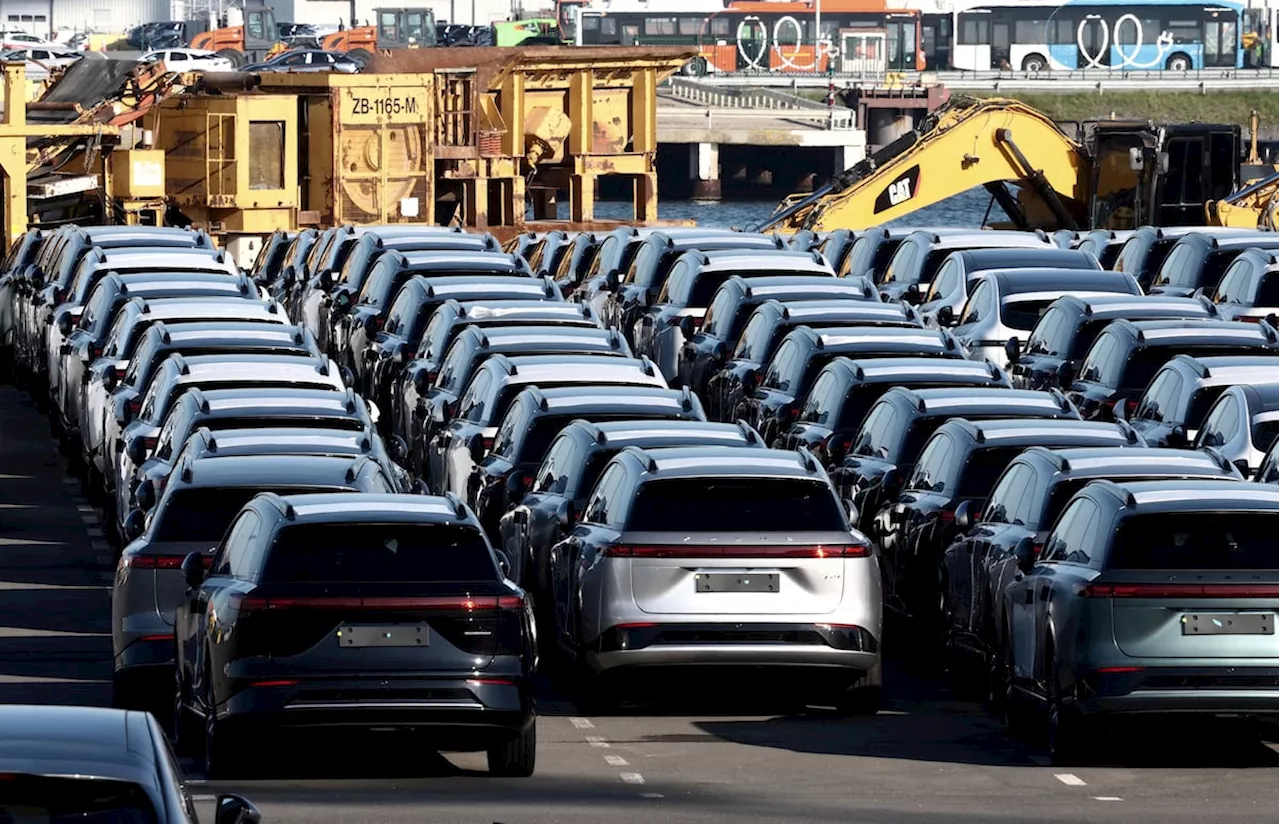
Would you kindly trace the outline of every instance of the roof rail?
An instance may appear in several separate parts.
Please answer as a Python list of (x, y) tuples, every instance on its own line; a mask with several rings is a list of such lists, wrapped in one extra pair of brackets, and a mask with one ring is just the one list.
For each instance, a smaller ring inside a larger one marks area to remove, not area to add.
[(1059, 406), (1064, 412), (1068, 412), (1072, 411), (1073, 407), (1070, 401), (1059, 387), (1051, 387), (1047, 390), (1057, 401)]
[(735, 424), (743, 434), (747, 443), (761, 443), (762, 440), (757, 431), (743, 419), (738, 419)]
[(687, 384), (682, 386), (681, 406), (682, 410), (687, 412), (693, 410), (693, 397), (691, 389)]
[(188, 390), (187, 393), (197, 405), (201, 414), (208, 414), (210, 411), (210, 404), (203, 390), (197, 386)]
[(538, 409), (543, 412), (549, 411), (549, 402), (541, 388), (535, 385), (530, 385), (524, 389), (533, 401)]
[(163, 343), (167, 344), (171, 343), (172, 339), (170, 334), (167, 329), (166, 325), (163, 321), (159, 321), (152, 326), (158, 331), (156, 333)]
[(802, 463), (805, 469), (810, 472), (816, 472), (821, 469), (821, 465), (807, 448), (802, 445), (798, 445), (795, 450), (799, 455)]
[(1125, 436), (1128, 443), (1133, 444), (1139, 443), (1139, 436), (1136, 430), (1128, 421), (1122, 420), (1115, 420), (1117, 426)]
[(1210, 457), (1223, 471), (1236, 472), (1236, 468), (1226, 456), (1216, 449), (1211, 447), (1202, 447), (1200, 450)]
[(169, 357), (174, 363), (177, 370), (180, 375), (190, 375), (190, 369), (185, 356), (180, 353), (175, 353)]
[(656, 372), (654, 364), (646, 355), (642, 355), (640, 359), (642, 362), (641, 368), (644, 373), (649, 376), (655, 376)]
[(628, 446), (622, 451), (625, 453), (629, 452), (634, 454), (648, 472), (656, 472), (658, 468), (656, 460), (641, 448), (636, 446)]

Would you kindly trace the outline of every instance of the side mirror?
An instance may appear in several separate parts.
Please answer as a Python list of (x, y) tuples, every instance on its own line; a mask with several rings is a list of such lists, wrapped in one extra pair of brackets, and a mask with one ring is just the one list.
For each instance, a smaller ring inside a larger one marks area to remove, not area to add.
[(392, 361), (398, 364), (403, 364), (405, 360), (405, 353), (406, 347), (402, 344), (396, 346), (392, 352), (391, 357)]
[(727, 359), (728, 355), (728, 348), (724, 342), (718, 342), (715, 346), (712, 352), (712, 356), (714, 360), (720, 363), (724, 363)]
[(205, 577), (206, 570), (203, 553), (194, 550), (185, 557), (180, 567), (187, 587), (193, 590), (199, 587)]
[(378, 320), (375, 315), (368, 315), (363, 322), (363, 329), (368, 339), (372, 340), (376, 335), (379, 329)]
[(937, 312), (936, 316), (939, 325), (949, 327), (955, 325), (956, 319), (954, 309), (949, 305), (943, 305)]
[(287, 288), (293, 287), (297, 280), (297, 270), (292, 266), (288, 266), (283, 272), (281, 278), (283, 285)]
[(1250, 468), (1247, 459), (1240, 458), (1232, 461), (1233, 466), (1236, 468), (1245, 479), (1249, 479), (1251, 474)]
[(407, 445), (403, 438), (396, 434), (390, 434), (386, 440), (387, 451), (392, 461), (398, 464), (403, 464), (407, 458), (409, 450)]
[(1073, 370), (1071, 361), (1065, 361), (1059, 365), (1056, 376), (1059, 387), (1064, 391), (1070, 389), (1072, 385), (1072, 374)]
[(960, 533), (967, 533), (972, 527), (972, 506), (970, 501), (966, 500), (960, 503), (955, 510), (954, 517), (955, 523)]
[(1111, 416), (1114, 421), (1119, 422), (1127, 421), (1128, 415), (1127, 406), (1127, 402), (1122, 400), (1117, 402), (1111, 409)]
[(410, 494), (423, 495), (429, 495), (430, 491), (424, 482), (420, 479), (414, 479), (409, 490)]
[(581, 516), (578, 506), (574, 501), (570, 500), (565, 505), (565, 520), (567, 524), (571, 526), (577, 523)]
[(429, 392), (432, 384), (429, 370), (425, 368), (419, 368), (414, 373), (412, 378), (414, 386), (419, 395), (425, 397)]
[(317, 284), (320, 289), (325, 292), (329, 292), (333, 286), (333, 272), (330, 270), (324, 270), (317, 276)]
[(1018, 362), (1021, 352), (1021, 343), (1017, 337), (1010, 337), (1005, 344), (1005, 351), (1011, 365), (1012, 364)]
[(114, 365), (106, 367), (103, 372), (104, 387), (109, 392), (114, 390), (119, 385), (119, 373), (116, 367)]
[(482, 438), (478, 436), (472, 439), (470, 443), (470, 453), (474, 462), (478, 464), (483, 460), (486, 454), (486, 450)]
[(145, 516), (141, 509), (133, 509), (124, 520), (123, 527), (125, 538), (129, 541), (135, 541), (145, 533)]
[(1016, 546), (1014, 550), (1014, 556), (1019, 569), (1024, 573), (1029, 572), (1034, 566), (1036, 562), (1036, 554), (1033, 540), (1029, 537), (1023, 537)]
[(56, 323), (59, 332), (65, 337), (71, 334), (73, 327), (72, 319), (69, 313), (64, 313), (59, 316)]
[(333, 295), (333, 303), (340, 309), (344, 310), (352, 304), (352, 295), (350, 291), (346, 289), (340, 289)]
[(343, 366), (338, 370), (343, 383), (345, 387), (353, 387), (355, 384), (355, 378), (354, 374), (349, 367)]
[(688, 339), (694, 336), (696, 330), (695, 325), (695, 319), (691, 316), (685, 316), (680, 319), (679, 327), (684, 338)]
[(843, 502), (850, 525), (856, 528), (860, 521), (860, 514), (858, 509), (854, 502), (850, 499), (845, 499)]
[(611, 270), (604, 275), (603, 282), (605, 290), (615, 292), (618, 290), (620, 281), (619, 274), (616, 270)]
[(1179, 424), (1172, 427), (1166, 438), (1166, 445), (1174, 447), (1183, 447), (1188, 445), (1188, 440), (1186, 426)]
[(262, 816), (258, 809), (246, 799), (237, 795), (224, 795), (218, 797), (215, 818), (215, 824), (259, 824)]
[(156, 487), (154, 482), (150, 479), (146, 479), (141, 482), (134, 493), (135, 501), (140, 509), (145, 512), (153, 509), (156, 503)]
[(881, 485), (886, 496), (896, 496), (900, 489), (901, 485), (901, 476), (897, 468), (895, 467), (889, 469), (883, 476)]
[(147, 452), (145, 443), (142, 436), (136, 436), (127, 441), (125, 452), (135, 467), (140, 466), (147, 458)]

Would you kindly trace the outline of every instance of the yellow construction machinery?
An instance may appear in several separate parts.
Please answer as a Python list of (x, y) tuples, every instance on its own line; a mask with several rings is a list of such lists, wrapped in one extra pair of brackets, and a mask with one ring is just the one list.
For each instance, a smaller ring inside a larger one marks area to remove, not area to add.
[(367, 62), (376, 51), (406, 48), (423, 48), (436, 46), (435, 16), (430, 8), (378, 8), (373, 11), (375, 23), (362, 26), (356, 26), (325, 36), (321, 41), (321, 47), (330, 51), (345, 51), (360, 62)]
[(1205, 222), (1205, 203), (1224, 200), (1240, 185), (1241, 134), (1238, 126), (1196, 124), (1158, 125), (1142, 121), (1101, 121), (1078, 124), (1078, 135), (1070, 136), (1048, 116), (1016, 100), (957, 97), (931, 115), (920, 128), (891, 143), (810, 194), (792, 195), (780, 205), (763, 229), (829, 231), (837, 228), (858, 229), (881, 224), (982, 185), (1008, 216), (1011, 227), (1026, 229), (1131, 228), (1142, 225), (1193, 225)]
[[(135, 68), (121, 87), (90, 92), (106, 101), (89, 110), (61, 81), (29, 107), (6, 107), (0, 146), (5, 176), (5, 248), (28, 221), (162, 222), (206, 228), (243, 260), (273, 231), (314, 225), (422, 223), (463, 225), (510, 236), (533, 227), (525, 221), (530, 199), (535, 221), (555, 221), (557, 192), (568, 192), (570, 221), (559, 227), (594, 227), (594, 198), (598, 178), (617, 175), (633, 185), (636, 223), (656, 221), (656, 92), (658, 83), (693, 56), (684, 48), (537, 48), (408, 49), (375, 56), (363, 74), (230, 73), (143, 78)], [(6, 90), (23, 88), (21, 65), (5, 64)], [(27, 173), (62, 182), (60, 189), (35, 191)], [(30, 117), (56, 114), (68, 123), (35, 126)]]
[(1205, 222), (1209, 225), (1261, 229), (1275, 231), (1280, 227), (1280, 174), (1273, 173), (1268, 176), (1248, 183), (1239, 191), (1220, 201), (1212, 201), (1206, 204)]
[(199, 33), (191, 41), (191, 48), (216, 52), (218, 56), (228, 59), (237, 67), (264, 60), (285, 48), (279, 37), (273, 8), (265, 6), (245, 7), (241, 12), (243, 19), (236, 24), (213, 29)]

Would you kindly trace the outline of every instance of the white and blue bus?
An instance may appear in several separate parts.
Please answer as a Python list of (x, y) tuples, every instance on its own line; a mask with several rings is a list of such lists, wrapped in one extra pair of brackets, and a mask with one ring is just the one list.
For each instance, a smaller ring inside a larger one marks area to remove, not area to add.
[(960, 70), (1043, 70), (1182, 71), (1218, 68), (1242, 68), (1250, 65), (1252, 56), (1243, 46), (1244, 5), (1224, 0), (1072, 0), (1066, 3), (1045, 3), (1034, 0), (992, 0), (967, 4), (954, 14), (951, 67)]

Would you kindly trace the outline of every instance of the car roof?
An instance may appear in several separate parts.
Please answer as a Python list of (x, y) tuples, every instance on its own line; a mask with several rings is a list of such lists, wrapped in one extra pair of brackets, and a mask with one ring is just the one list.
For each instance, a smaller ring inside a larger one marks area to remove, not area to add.
[(1188, 370), (1200, 379), (1214, 384), (1251, 382), (1259, 376), (1276, 378), (1280, 366), (1280, 358), (1266, 355), (1237, 355), (1198, 357), (1186, 353), (1174, 355), (1161, 369), (1171, 369)]
[(1235, 478), (1236, 472), (1225, 459), (1203, 451), (1153, 447), (1138, 449), (1126, 447), (1087, 447), (1051, 448), (1040, 446), (1033, 446), (1022, 453), (1020, 460), (1040, 460), (1049, 463), (1060, 473), (1077, 478), (1086, 477), (1113, 478), (1159, 474)]
[(265, 448), (271, 450), (270, 454), (288, 454), (296, 452), (304, 454), (370, 454), (373, 450), (374, 442), (370, 432), (353, 430), (285, 427), (267, 427), (211, 431), (203, 427), (192, 434), (187, 444), (201, 443), (200, 455), (207, 457), (238, 453), (252, 454)]
[(327, 382), (341, 388), (342, 384), (336, 370), (329, 370), (330, 361), (326, 356), (316, 355), (258, 354), (233, 351), (214, 355), (190, 356), (178, 353), (169, 355), (161, 365), (163, 369), (176, 370), (180, 375), (193, 381), (210, 379), (270, 381), (286, 376), (295, 375), (299, 378), (313, 379), (317, 377), (329, 378)]
[(595, 320), (595, 315), (589, 305), (552, 301), (518, 300), (502, 301), (483, 300), (457, 302), (459, 316), (470, 322), (557, 319), (567, 320)]
[(695, 445), (764, 445), (757, 432), (742, 422), (736, 424), (678, 419), (642, 419), (594, 423), (580, 420), (573, 421), (569, 426), (581, 429), (599, 445), (620, 449), (630, 446), (649, 448), (684, 444)]
[(829, 299), (821, 300), (785, 301), (769, 300), (756, 310), (771, 310), (790, 322), (801, 325), (809, 321), (848, 320), (852, 321), (887, 320), (916, 321), (917, 317), (912, 309), (905, 304)]
[(800, 328), (791, 332), (788, 336), (808, 337), (815, 341), (818, 349), (825, 351), (859, 351), (883, 349), (884, 347), (926, 349), (942, 352), (957, 350), (957, 343), (949, 333), (919, 328), (899, 327), (850, 326), (842, 327)]
[(691, 412), (696, 408), (691, 394), (684, 390), (632, 385), (558, 388), (542, 389), (534, 385), (523, 390), (534, 398), (543, 413), (550, 415), (570, 415), (600, 410), (620, 409), (637, 413), (652, 411), (665, 411), (677, 414)]
[[(980, 268), (994, 268), (1007, 262), (1029, 262), (1046, 267), (1055, 267), (1066, 261), (1088, 263), (1093, 262), (1092, 256), (1080, 250), (1059, 248), (1055, 246), (1042, 246), (1020, 247), (997, 246), (958, 250), (952, 254)], [(986, 266), (994, 263), (998, 266)]]
[(878, 357), (862, 358), (842, 356), (832, 360), (825, 368), (844, 368), (860, 381), (876, 382), (899, 379), (946, 382), (952, 380), (998, 380), (1007, 383), (1007, 377), (999, 367), (989, 361), (982, 362), (966, 359), (942, 359), (927, 357)]
[(1268, 485), (1243, 483), (1237, 480), (1208, 480), (1189, 479), (1175, 480), (1119, 482), (1102, 480), (1092, 482), (1084, 488), (1101, 496), (1112, 496), (1122, 507), (1139, 512), (1218, 511), (1260, 511), (1274, 515), (1280, 507), (1280, 488)]
[(895, 387), (883, 396), (916, 408), (922, 414), (931, 416), (1002, 413), (1007, 412), (1028, 414), (1043, 413), (1055, 415), (1069, 412), (1070, 404), (1061, 393), (1053, 392), (992, 387), (951, 387), (920, 389)]
[(148, 315), (158, 319), (171, 318), (219, 316), (231, 320), (242, 319), (247, 316), (272, 317), (277, 318), (286, 326), (288, 318), (280, 311), (276, 301), (215, 296), (192, 296), (177, 298), (151, 298), (133, 297), (130, 302), (135, 305), (139, 314)]
[(1264, 324), (1260, 324), (1210, 319), (1200, 320), (1196, 319), (1132, 321), (1120, 319), (1112, 322), (1107, 328), (1119, 330), (1143, 344), (1176, 345), (1194, 342), (1246, 343), (1277, 343), (1276, 332)]
[(429, 296), (441, 299), (450, 298), (460, 300), (500, 299), (505, 295), (518, 295), (522, 297), (541, 295), (552, 297), (556, 287), (547, 278), (522, 276), (516, 277), (494, 277), (490, 275), (470, 275), (435, 277), (418, 275), (409, 279), (403, 288), (418, 288), (424, 290)]
[(1257, 415), (1276, 410), (1280, 403), (1280, 384), (1276, 380), (1276, 376), (1272, 375), (1270, 380), (1265, 382), (1253, 381), (1243, 385), (1237, 385), (1229, 387), (1224, 394), (1234, 393), (1240, 395), (1245, 401), (1250, 415)]
[(616, 330), (586, 326), (572, 326), (562, 327), (534, 325), (533, 326), (469, 327), (458, 336), (466, 335), (476, 340), (479, 345), (485, 348), (501, 348), (515, 346), (553, 343), (563, 341), (598, 342), (618, 351), (625, 346), (625, 340)]
[(147, 334), (161, 339), (167, 343), (179, 343), (201, 341), (230, 341), (278, 343), (302, 345), (308, 338), (302, 327), (293, 325), (253, 323), (229, 321), (166, 323), (162, 321), (154, 324), (147, 330)]
[(829, 264), (816, 253), (778, 250), (762, 255), (759, 250), (743, 251), (736, 249), (727, 249), (703, 253), (704, 260), (697, 265), (699, 273), (746, 270), (754, 272), (763, 272), (772, 270), (809, 272), (819, 276), (834, 276), (834, 272)]
[(1009, 230), (985, 230), (963, 231), (945, 234), (923, 230), (933, 249), (960, 249), (994, 247), (999, 248), (1037, 248), (1044, 247), (1053, 248), (1052, 240), (1035, 233)]
[(946, 421), (942, 429), (958, 430), (966, 434), (974, 441), (985, 446), (1039, 445), (1048, 440), (1063, 444), (1077, 440), (1081, 445), (1109, 443), (1122, 444), (1138, 444), (1137, 436), (1130, 427), (1122, 428), (1114, 423), (1068, 419), (1008, 418), (989, 419), (973, 421), (959, 418)]
[(416, 271), (429, 270), (452, 270), (463, 271), (473, 269), (483, 271), (507, 270), (527, 272), (527, 266), (523, 260), (510, 254), (494, 251), (448, 250), (431, 250), (419, 251), (405, 250), (397, 253), (403, 256), (409, 268)]
[(308, 413), (313, 417), (350, 417), (358, 411), (356, 397), (352, 391), (336, 392), (329, 390), (280, 387), (254, 387), (234, 389), (189, 390), (183, 399), (200, 407), (204, 415), (243, 415), (255, 411), (276, 411), (295, 410)]
[(1273, 248), (1277, 245), (1274, 233), (1254, 231), (1250, 234), (1247, 230), (1240, 234), (1228, 234), (1220, 236), (1198, 234), (1183, 238), (1178, 242), (1198, 242), (1206, 244), (1214, 250), (1229, 250), (1251, 248)]
[(0, 704), (0, 772), (38, 775), (71, 776), (131, 782), (154, 790), (159, 788), (154, 741), (146, 713), (101, 707), (79, 706)]
[(1037, 292), (1049, 292), (1055, 299), (1068, 290), (1075, 292), (1084, 291), (1110, 292), (1139, 295), (1136, 282), (1131, 275), (1122, 272), (1092, 269), (1067, 269), (1047, 267), (998, 270), (990, 271), (984, 276), (996, 282), (1002, 297), (1016, 293)]
[(689, 446), (643, 450), (630, 447), (619, 455), (629, 455), (638, 460), (647, 468), (648, 480), (687, 477), (735, 477), (825, 479), (825, 473), (812, 457), (797, 451), (743, 447), (722, 447)]
[(315, 493), (294, 495), (260, 494), (255, 500), (278, 509), (288, 523), (281, 526), (294, 526), (312, 523), (367, 523), (390, 522), (400, 523), (465, 524), (475, 525), (474, 519), (455, 495), (433, 496), (381, 493), (363, 493), (356, 495), (340, 493), (328, 494)]
[(1212, 318), (1216, 310), (1206, 300), (1158, 295), (1127, 295), (1118, 293), (1113, 295), (1102, 294), (1083, 297), (1068, 295), (1059, 298), (1058, 302), (1075, 304), (1086, 314), (1099, 319), (1117, 318), (1170, 317), (1183, 313)]
[(253, 486), (270, 483), (292, 486), (331, 486), (336, 488), (347, 487), (355, 478), (355, 473), (362, 468), (362, 457), (346, 456), (256, 454), (252, 455), (195, 457), (182, 467), (180, 478), (184, 484), (201, 487), (230, 487)]
[(864, 277), (834, 278), (819, 276), (796, 276), (784, 277), (771, 276), (756, 278), (733, 277), (727, 280), (726, 284), (736, 284), (748, 296), (762, 300), (773, 299), (787, 300), (789, 296), (807, 296), (811, 299), (856, 294), (876, 302), (877, 295)]
[(565, 354), (566, 355), (494, 356), (485, 362), (485, 366), (503, 371), (508, 383), (535, 384), (540, 380), (570, 383), (602, 383), (634, 382), (637, 376), (645, 376), (643, 383), (666, 388), (666, 384), (658, 374), (652, 363), (646, 359), (615, 357), (601, 357), (597, 355)]
[(207, 269), (213, 271), (222, 271), (228, 267), (223, 250), (194, 246), (189, 247), (183, 246), (161, 246), (139, 247), (132, 246), (110, 247), (95, 247), (99, 250), (98, 263), (100, 268), (121, 267), (130, 268), (147, 267), (159, 270)]

